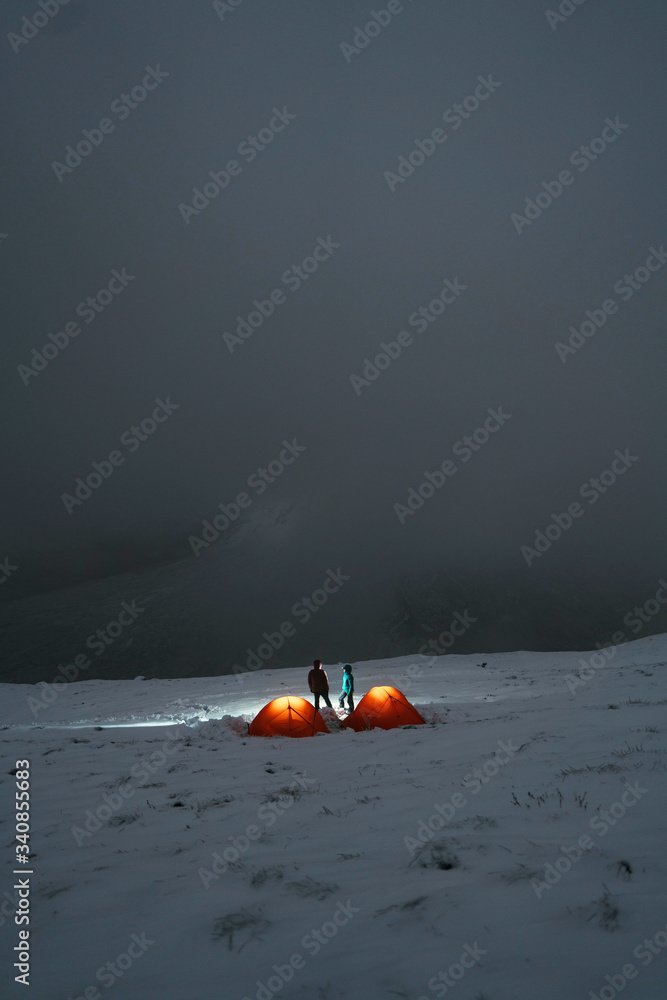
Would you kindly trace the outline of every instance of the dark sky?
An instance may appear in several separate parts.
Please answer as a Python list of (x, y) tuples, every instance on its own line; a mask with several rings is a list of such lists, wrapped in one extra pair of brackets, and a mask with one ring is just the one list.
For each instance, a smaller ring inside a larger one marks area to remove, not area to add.
[[(595, 589), (631, 583), (643, 594), (664, 572), (664, 330), (667, 266), (658, 267), (630, 296), (624, 283), (665, 240), (665, 4), (589, 0), (551, 28), (545, 2), (406, 2), (357, 55), (341, 50), (383, 5), (339, 0), (334, 3), (248, 0), (218, 13), (211, 2), (71, 0), (24, 44), (9, 41), (39, 6), (6, 0), (0, 10), (4, 153), (0, 251), (5, 278), (2, 395), (13, 416), (4, 441), (4, 553), (20, 566), (2, 591), (20, 593), (21, 553), (43, 553), (64, 574), (98, 558), (102, 573), (113, 540), (167, 540), (193, 561), (187, 538), (244, 488), (254, 499), (242, 519), (268, 572), (243, 597), (260, 603), (278, 585), (286, 603), (315, 587), (328, 567), (352, 566), (358, 595), (401, 573), (448, 569), (487, 579), (521, 576), (541, 587), (565, 574)], [(543, 556), (527, 565), (520, 548), (576, 500), (584, 513)], [(448, 457), (458, 472), (403, 524), (394, 508)], [(117, 448), (126, 461), (69, 514), (61, 496)], [(307, 449), (260, 497), (247, 488), (247, 479), (293, 439)], [(359, 395), (349, 379), (404, 329), (414, 341)], [(287, 299), (231, 354), (222, 337), (278, 287)], [(187, 225), (178, 209), (232, 159), (241, 172)], [(582, 347), (561, 360), (555, 346), (610, 298), (618, 308)], [(451, 448), (499, 407), (512, 416), (467, 463)], [(82, 330), (26, 385), (18, 370), (71, 320)], [(581, 485), (610, 467), (617, 449), (638, 457), (593, 505), (579, 495)], [(132, 452), (119, 440), (168, 396), (179, 408)], [(512, 216), (568, 168), (571, 181), (531, 224), (513, 224)], [(407, 318), (439, 295), (445, 278), (466, 288), (422, 333)], [(447, 137), (392, 191), (385, 176), (439, 127)], [(133, 278), (89, 324), (75, 310), (125, 268)], [(284, 273), (311, 255), (320, 238), (340, 244), (296, 290), (282, 281)], [(106, 117), (115, 127), (68, 173), (54, 166)], [(274, 108), (295, 116), (251, 161), (238, 145), (276, 120)], [(149, 66), (168, 75), (134, 109), (113, 103), (142, 83)], [(494, 80), (494, 91), (464, 118), (445, 112), (479, 90), (479, 77)], [(592, 159), (569, 157), (594, 139)]]

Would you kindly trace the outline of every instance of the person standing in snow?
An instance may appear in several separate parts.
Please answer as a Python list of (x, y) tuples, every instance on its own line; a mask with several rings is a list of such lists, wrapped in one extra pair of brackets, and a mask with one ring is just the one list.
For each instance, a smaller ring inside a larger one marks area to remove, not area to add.
[(319, 701), (321, 695), (325, 703), (330, 709), (332, 706), (329, 697), (329, 691), (328, 678), (326, 673), (322, 668), (322, 660), (316, 659), (313, 664), (313, 668), (309, 671), (308, 678), (308, 685), (310, 690), (314, 696), (314, 702), (315, 710), (319, 712)]
[(346, 664), (343, 668), (342, 691), (339, 700), (339, 707), (343, 709), (345, 700), (347, 698), (348, 707), (347, 712), (348, 715), (354, 711), (354, 702), (353, 698), (354, 688), (354, 680), (352, 672), (352, 668), (350, 664)]

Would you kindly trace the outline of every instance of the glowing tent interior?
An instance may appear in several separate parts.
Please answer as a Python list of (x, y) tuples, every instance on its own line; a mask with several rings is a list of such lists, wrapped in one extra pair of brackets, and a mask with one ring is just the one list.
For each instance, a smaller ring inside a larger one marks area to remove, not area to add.
[(425, 724), (424, 720), (403, 694), (396, 688), (389, 686), (379, 686), (371, 689), (362, 699), (352, 714), (342, 722), (343, 727), (351, 728), (357, 732), (374, 728), (391, 729), (406, 725)]
[(316, 712), (312, 704), (301, 697), (293, 696), (283, 696), (269, 702), (257, 715), (249, 725), (248, 734), (252, 736), (269, 736), (280, 735), (292, 737), (310, 737), (320, 733), (330, 733), (318, 712)]

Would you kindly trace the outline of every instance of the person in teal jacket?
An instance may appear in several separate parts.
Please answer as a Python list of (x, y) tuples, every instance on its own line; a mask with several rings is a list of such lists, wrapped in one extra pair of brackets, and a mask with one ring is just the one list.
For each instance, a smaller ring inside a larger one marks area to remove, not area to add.
[(354, 689), (354, 680), (352, 672), (352, 668), (350, 664), (346, 664), (343, 668), (342, 691), (339, 700), (339, 707), (343, 709), (345, 700), (347, 699), (348, 708), (346, 714), (351, 714), (354, 709), (354, 701), (353, 697)]

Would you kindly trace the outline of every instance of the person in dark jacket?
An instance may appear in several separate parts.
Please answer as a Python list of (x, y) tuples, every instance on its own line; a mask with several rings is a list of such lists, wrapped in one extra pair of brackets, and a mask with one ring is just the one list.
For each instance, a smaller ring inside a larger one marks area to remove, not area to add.
[(353, 697), (354, 689), (354, 679), (352, 673), (352, 668), (350, 664), (346, 664), (343, 668), (342, 691), (339, 700), (339, 707), (343, 709), (345, 700), (347, 698), (348, 707), (347, 712), (348, 715), (354, 711), (354, 701)]
[(329, 691), (328, 678), (326, 673), (322, 668), (322, 660), (316, 659), (313, 664), (313, 668), (309, 671), (308, 678), (308, 685), (310, 690), (314, 696), (314, 706), (316, 711), (319, 711), (319, 700), (321, 696), (328, 707), (332, 707), (329, 697)]

